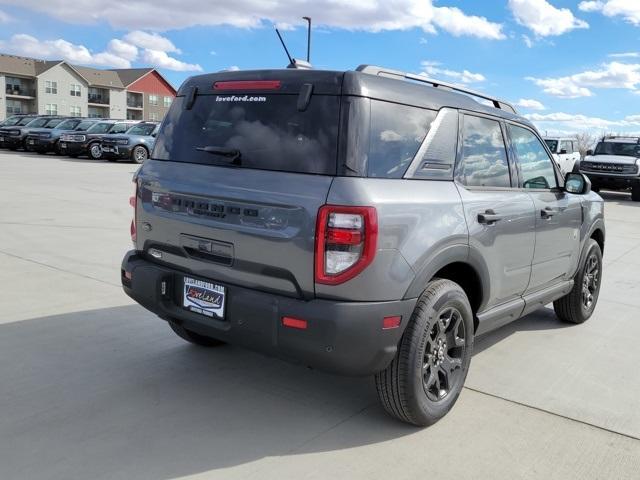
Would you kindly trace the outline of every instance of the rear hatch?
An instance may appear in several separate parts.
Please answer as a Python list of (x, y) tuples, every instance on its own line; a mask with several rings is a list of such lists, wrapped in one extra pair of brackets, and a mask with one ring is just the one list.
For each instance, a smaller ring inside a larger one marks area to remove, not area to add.
[(324, 204), (337, 167), (338, 133), (342, 72), (278, 71), (231, 72), (195, 77), (183, 84), (160, 130), (152, 156), (140, 169), (137, 215), (137, 248), (154, 254), (149, 257), (175, 266), (193, 275), (231, 285), (237, 285), (294, 297), (309, 298), (314, 295), (314, 235), (318, 209)]

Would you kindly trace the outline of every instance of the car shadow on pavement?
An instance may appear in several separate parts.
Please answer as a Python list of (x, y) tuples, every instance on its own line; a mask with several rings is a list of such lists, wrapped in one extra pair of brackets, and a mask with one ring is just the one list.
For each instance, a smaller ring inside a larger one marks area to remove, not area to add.
[(613, 203), (618, 205), (633, 206), (640, 207), (640, 202), (633, 202), (631, 198), (631, 191), (624, 192), (616, 191), (602, 191), (598, 193), (605, 201), (607, 203)]
[(569, 323), (563, 322), (558, 319), (552, 307), (547, 307), (536, 311), (528, 315), (488, 333), (476, 338), (474, 345), (474, 355), (478, 354), (514, 334), (518, 332), (548, 330), (554, 330), (576, 326)]
[[(329, 375), (229, 346), (207, 349), (190, 345), (175, 336), (163, 321), (134, 305), (72, 313), (0, 324), (0, 478), (143, 478), (166, 479), (244, 464), (266, 457), (335, 450), (375, 443), (415, 433), (416, 429), (388, 418), (378, 405), (372, 378), (350, 378)], [(321, 436), (348, 420), (354, 420), (348, 436), (326, 443)]]

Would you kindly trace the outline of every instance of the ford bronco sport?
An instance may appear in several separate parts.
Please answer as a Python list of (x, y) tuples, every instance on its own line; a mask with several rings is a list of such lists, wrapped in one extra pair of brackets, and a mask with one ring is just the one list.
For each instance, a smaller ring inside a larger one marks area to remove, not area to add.
[(588, 151), (587, 155), (580, 165), (580, 171), (589, 177), (593, 185), (593, 189), (598, 192), (600, 188), (605, 188), (617, 190), (631, 190), (632, 201), (640, 201), (640, 137), (606, 136), (596, 146), (595, 151)]
[[(318, 368), (350, 375), (374, 375), (379, 397), (387, 412), (405, 422), (423, 426), (434, 423), (451, 409), (463, 387), (476, 337), (553, 302), (560, 320), (581, 324), (593, 314), (600, 287), (605, 233), (602, 198), (590, 191), (589, 179), (576, 172), (563, 177), (536, 129), (506, 102), (423, 77), (364, 65), (355, 71), (271, 70), (218, 73), (193, 77), (184, 82), (160, 129), (153, 153), (135, 175), (134, 216), (130, 229), (135, 248), (123, 258), (121, 277), (125, 293), (166, 321), (178, 336), (197, 345), (214, 346), (229, 342)], [(474, 95), (492, 103), (489, 107), (473, 99)]]

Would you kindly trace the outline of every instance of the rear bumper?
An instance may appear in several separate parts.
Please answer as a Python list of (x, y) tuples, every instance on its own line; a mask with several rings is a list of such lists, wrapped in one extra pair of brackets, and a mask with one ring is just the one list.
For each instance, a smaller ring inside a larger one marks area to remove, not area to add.
[[(416, 299), (385, 302), (347, 302), (320, 300), (305, 301), (226, 284), (225, 321), (208, 318), (183, 309), (179, 304), (182, 293), (182, 272), (150, 262), (132, 250), (123, 258), (122, 269), (131, 273), (131, 280), (123, 279), (124, 292), (144, 307), (166, 320), (171, 319), (183, 324), (189, 330), (267, 354), (323, 370), (349, 375), (370, 375), (386, 368), (395, 355), (399, 341), (416, 303)], [(306, 331), (282, 326), (281, 319), (284, 315), (306, 320), (308, 325)], [(402, 316), (401, 327), (393, 329), (382, 330), (383, 316)], [(166, 286), (165, 295), (161, 294), (163, 281)]]
[(588, 176), (593, 186), (601, 188), (622, 189), (631, 188), (640, 185), (640, 177), (636, 176), (612, 175), (602, 174), (598, 174), (591, 172), (582, 171), (582, 173)]

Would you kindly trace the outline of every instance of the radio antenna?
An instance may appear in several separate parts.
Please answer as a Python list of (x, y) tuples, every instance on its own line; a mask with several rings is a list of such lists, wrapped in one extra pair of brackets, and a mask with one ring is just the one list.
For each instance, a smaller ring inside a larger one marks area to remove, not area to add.
[(289, 52), (283, 39), (277, 27), (275, 30), (282, 45), (288, 58), (291, 65), (295, 65), (295, 63)]
[(303, 19), (307, 21), (308, 25), (307, 46), (307, 59), (306, 57), (307, 62), (310, 62), (310, 58), (311, 40), (311, 18), (307, 16), (304, 16)]

